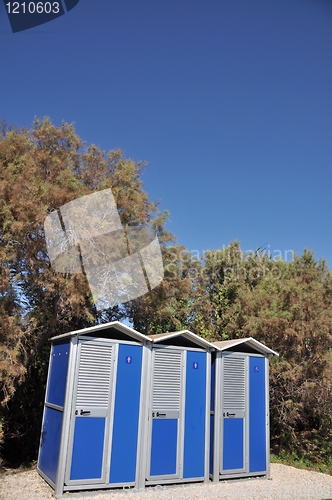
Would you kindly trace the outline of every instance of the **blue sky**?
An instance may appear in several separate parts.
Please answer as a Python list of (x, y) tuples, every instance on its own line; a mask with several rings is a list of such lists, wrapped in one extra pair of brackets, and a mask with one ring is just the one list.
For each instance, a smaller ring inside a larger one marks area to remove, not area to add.
[(126, 157), (148, 162), (143, 178), (145, 189), (153, 200), (161, 199), (160, 208), (170, 210), (170, 220), (167, 226), (188, 249), (200, 252), (208, 248), (220, 248), (237, 238), (244, 250), (265, 246), (271, 252), (293, 250), (300, 254), (305, 247), (315, 251), (316, 258), (326, 258), (332, 268), (332, 243), (331, 226), (332, 202), (332, 1), (325, 0), (80, 0), (79, 4), (64, 16), (36, 28), (13, 34), (6, 16), (4, 4), (0, 3), (0, 92), (0, 118), (16, 124), (30, 126), (34, 117), (48, 116), (58, 126), (62, 120), (75, 123), (76, 132), (88, 143), (94, 143), (106, 150), (122, 148)]

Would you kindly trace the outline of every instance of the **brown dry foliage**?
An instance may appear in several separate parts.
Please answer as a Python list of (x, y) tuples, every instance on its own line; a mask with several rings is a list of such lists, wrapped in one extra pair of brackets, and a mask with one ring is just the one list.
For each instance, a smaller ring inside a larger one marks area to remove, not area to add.
[(155, 228), (162, 243), (172, 237), (162, 228), (166, 215), (161, 213), (142, 188), (141, 174), (144, 164), (124, 158), (121, 151), (115, 150), (106, 154), (94, 145), (86, 146), (75, 133), (73, 126), (66, 123), (57, 128), (47, 119), (35, 120), (31, 129), (2, 125), (0, 131), (0, 300), (0, 375), (2, 404), (8, 402), (19, 383), (23, 381), (27, 371), (37, 360), (49, 338), (57, 334), (90, 325), (101, 319), (120, 319), (125, 313), (120, 307), (98, 314), (92, 303), (88, 284), (83, 274), (63, 274), (55, 272), (50, 265), (46, 250), (43, 225), (46, 216), (64, 204), (79, 197), (102, 189), (111, 188), (117, 204), (122, 224), (150, 224)]

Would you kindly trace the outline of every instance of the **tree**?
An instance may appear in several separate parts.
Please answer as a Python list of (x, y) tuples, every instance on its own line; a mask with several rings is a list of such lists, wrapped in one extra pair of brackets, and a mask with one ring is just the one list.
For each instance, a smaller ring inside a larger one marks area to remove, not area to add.
[(327, 460), (331, 453), (332, 395), (331, 383), (332, 365), (332, 275), (325, 261), (316, 261), (312, 252), (305, 250), (302, 256), (297, 256), (290, 262), (275, 260), (260, 251), (246, 255), (241, 251), (239, 243), (235, 242), (225, 249), (206, 253), (200, 284), (200, 301), (195, 308), (196, 315), (193, 328), (199, 333), (209, 332), (209, 336), (216, 340), (239, 338), (252, 336), (278, 352), (281, 356), (271, 361), (270, 393), (271, 397), (271, 432), (273, 448), (277, 451), (290, 450), (313, 457)]
[(40, 426), (42, 399), (48, 362), (49, 338), (58, 334), (92, 325), (98, 322), (124, 318), (126, 311), (124, 307), (118, 306), (105, 311), (97, 311), (92, 301), (87, 281), (84, 274), (64, 274), (56, 272), (51, 266), (47, 252), (43, 225), (47, 215), (74, 199), (110, 187), (115, 199), (122, 224), (148, 225), (154, 228), (162, 245), (172, 238), (163, 227), (167, 214), (161, 213), (142, 188), (141, 173), (145, 163), (125, 159), (121, 151), (115, 150), (106, 154), (94, 145), (87, 146), (75, 133), (73, 126), (66, 123), (57, 128), (47, 119), (35, 120), (31, 129), (24, 128), (20, 129), (2, 123), (0, 131), (0, 262), (0, 359), (1, 401), (4, 408), (4, 438), (3, 453), (12, 461), (19, 450), (25, 449), (25, 456), (20, 455), (21, 460), (35, 458)]
[(176, 331), (191, 328), (193, 317), (196, 297), (193, 284), (197, 270), (200, 265), (197, 261), (194, 265), (190, 260), (190, 256), (185, 247), (177, 244), (170, 246), (164, 246), (162, 249), (164, 268), (164, 278), (160, 285), (155, 288), (148, 293), (131, 302), (126, 305), (127, 315), (130, 319), (137, 330), (147, 335), (152, 334)]

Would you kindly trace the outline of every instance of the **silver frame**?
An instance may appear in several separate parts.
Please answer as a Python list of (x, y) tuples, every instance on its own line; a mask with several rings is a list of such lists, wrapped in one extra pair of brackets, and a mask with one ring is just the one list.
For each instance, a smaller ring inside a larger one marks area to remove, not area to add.
[[(76, 335), (65, 335), (55, 338), (54, 342), (68, 338), (69, 342), (69, 356), (62, 424), (56, 479), (55, 484), (37, 467), (39, 473), (54, 490), (54, 496), (59, 499), (65, 491), (100, 489), (110, 489), (122, 487), (141, 489), (145, 487), (145, 470), (142, 466), (142, 459), (146, 445), (147, 378), (150, 364), (151, 343), (148, 339), (144, 341), (138, 337), (128, 341), (109, 338), (103, 338), (96, 336), (81, 335), (79, 330)], [(112, 375), (109, 405), (106, 418), (106, 430), (104, 444), (103, 475), (106, 481), (96, 480), (83, 480), (67, 481), (70, 471), (72, 451), (72, 438), (74, 426), (71, 421), (77, 386), (77, 380), (79, 363), (78, 354), (79, 344), (85, 341), (111, 344), (115, 347), (112, 356)], [(108, 483), (111, 463), (111, 454), (112, 432), (114, 416), (115, 392), (117, 377), (116, 378), (119, 344), (142, 345), (142, 360), (139, 415), (137, 450), (136, 463), (136, 476), (134, 482), (116, 483)], [(43, 422), (45, 415), (45, 407), (50, 406), (60, 410), (63, 408), (46, 403), (44, 407)], [(48, 382), (50, 374), (48, 371)]]
[[(72, 396), (70, 427), (68, 443), (65, 478), (64, 491), (66, 491), (69, 487), (79, 485), (79, 486), (93, 484), (93, 485), (106, 484), (107, 466), (109, 461), (110, 431), (113, 419), (114, 399), (114, 393), (116, 380), (115, 373), (115, 361), (117, 358), (118, 346), (111, 341), (101, 343), (97, 340), (93, 339), (79, 338), (77, 348), (77, 354), (74, 379), (74, 386)], [(80, 361), (81, 345), (87, 342), (91, 345), (110, 345), (114, 346), (111, 363), (111, 377), (110, 382), (108, 406), (105, 417), (105, 429), (101, 477), (92, 479), (84, 479), (70, 480), (70, 473), (72, 462), (72, 456), (76, 417), (75, 419), (76, 399)], [(107, 458), (105, 461), (105, 455)]]
[[(197, 347), (190, 347), (166, 345), (157, 340), (151, 339), (123, 325), (119, 330), (128, 335), (133, 332), (132, 341), (98, 337), (99, 324), (94, 327), (56, 337), (53, 341), (69, 339), (69, 354), (64, 406), (60, 407), (47, 403), (45, 398), (43, 421), (45, 417), (45, 408), (50, 407), (63, 412), (58, 463), (55, 484), (37, 467), (38, 473), (55, 489), (55, 497), (59, 497), (66, 491), (100, 489), (110, 489), (122, 487), (133, 487), (134, 491), (143, 491), (146, 485), (185, 483), (202, 481), (208, 482), (210, 476), (215, 483), (222, 479), (270, 476), (270, 434), (269, 411), (269, 357), (275, 353), (271, 350), (267, 353), (263, 352), (247, 353), (216, 349), (215, 372), (215, 405), (214, 412), (210, 411), (211, 379), (211, 353), (215, 347), (211, 344), (204, 346), (197, 343)], [(104, 482), (100, 480), (75, 480), (65, 485), (66, 475), (71, 463), (72, 446), (69, 439), (73, 431), (72, 410), (76, 392), (79, 360), (78, 355), (79, 343), (84, 341), (111, 344), (115, 346), (112, 356), (112, 377), (107, 414), (107, 436), (105, 432), (103, 468)], [(181, 399), (181, 409), (177, 448), (177, 474), (169, 476), (157, 476), (149, 477), (151, 452), (152, 422), (151, 406), (153, 373), (153, 352), (157, 349), (165, 349), (182, 352)], [(126, 483), (108, 483), (111, 463), (112, 428), (113, 428), (117, 364), (119, 344), (142, 345), (142, 361), (136, 463), (136, 477), (134, 482)], [(222, 457), (222, 414), (221, 410), (222, 398), (222, 360), (228, 355), (246, 357), (246, 407), (244, 449), (245, 463), (245, 472), (237, 471), (221, 473)], [(183, 478), (184, 429), (185, 417), (186, 363), (188, 351), (206, 352), (206, 412), (204, 470), (204, 477), (192, 478)], [(248, 373), (249, 359), (252, 355), (265, 358), (266, 439), (266, 471), (249, 472), (249, 378)], [(213, 468), (210, 475), (209, 451), (210, 443), (210, 415), (214, 415), (213, 452)], [(108, 325), (118, 326), (117, 321)], [(107, 325), (102, 325), (100, 329), (104, 329)]]
[[(148, 437), (147, 443), (148, 445), (148, 451), (146, 463), (146, 484), (159, 484), (167, 480), (171, 482), (175, 482), (182, 478), (182, 463), (181, 459), (183, 455), (184, 439), (184, 418), (185, 396), (185, 384), (186, 356), (185, 349), (171, 346), (157, 345), (152, 349), (151, 368), (148, 387), (149, 389), (149, 414)], [(181, 381), (180, 404), (180, 410), (178, 420), (177, 452), (176, 465), (176, 473), (168, 475), (154, 476), (150, 476), (151, 458), (152, 432), (153, 417), (152, 416), (152, 405), (154, 370), (154, 353), (158, 350), (165, 350), (173, 352), (181, 352)]]
[(143, 345), (142, 369), (141, 382), (140, 414), (139, 418), (138, 435), (136, 466), (136, 484), (135, 491), (143, 491), (145, 487), (147, 464), (146, 466), (148, 447), (148, 435), (150, 411), (149, 394), (149, 383), (151, 371), (152, 357), (152, 342), (148, 342)]
[(55, 489), (55, 497), (61, 497), (63, 493), (64, 489), (66, 462), (67, 455), (70, 426), (71, 411), (73, 395), (74, 380), (76, 365), (78, 342), (78, 337), (72, 337), (70, 343), (70, 353), (68, 362), (68, 366), (65, 401), (60, 445), (58, 466)]
[[(224, 358), (228, 356), (240, 358), (244, 358), (245, 368), (245, 410), (243, 420), (244, 418), (244, 432), (243, 449), (244, 465), (242, 469), (237, 469), (224, 471), (222, 468), (223, 462), (223, 446), (220, 446), (219, 459), (219, 473), (222, 478), (226, 474), (232, 475), (235, 474), (246, 474), (248, 471), (249, 463), (249, 459), (248, 455), (249, 451), (249, 402), (249, 389), (248, 366), (248, 357), (246, 353), (230, 352), (225, 352), (221, 354), (221, 376), (223, 373)], [(222, 404), (223, 398), (223, 388), (224, 388), (221, 377), (220, 398), (220, 405), (219, 412), (220, 418), (218, 424), (220, 427), (220, 433), (221, 439), (220, 443), (223, 443), (224, 425), (224, 421)]]
[[(216, 352), (215, 369), (215, 392), (214, 396), (215, 400), (214, 412), (210, 412), (214, 417), (213, 454), (213, 467), (211, 477), (213, 482), (216, 483), (223, 479), (252, 477), (261, 476), (270, 477), (270, 446), (269, 423), (269, 356), (258, 353), (244, 353), (233, 351), (225, 351)], [(246, 357), (246, 385), (245, 392), (246, 396), (245, 417), (245, 435), (244, 439), (245, 455), (245, 467), (243, 472), (238, 470), (222, 472), (223, 431), (222, 404), (222, 366), (224, 357), (228, 355), (242, 357)], [(249, 424), (250, 420), (249, 405), (249, 358), (253, 356), (265, 359), (265, 397), (266, 419), (266, 471), (249, 472)]]
[(212, 477), (212, 481), (215, 483), (219, 482), (220, 459), (221, 439), (221, 426), (220, 422), (221, 418), (220, 414), (221, 402), (221, 376), (222, 372), (221, 367), (221, 353), (216, 351), (215, 364), (215, 371), (214, 400), (214, 410), (209, 413), (214, 416), (213, 443), (213, 458)]
[(210, 413), (211, 391), (211, 351), (206, 349), (206, 398), (205, 427), (205, 455), (204, 478), (204, 483), (209, 483), (209, 473), (210, 451)]
[[(142, 461), (142, 470), (145, 471), (145, 485), (171, 484), (197, 482), (209, 483), (210, 421), (210, 394), (211, 372), (211, 349), (205, 349), (201, 347), (196, 348), (190, 347), (166, 345), (157, 343), (150, 346), (150, 358), (148, 388), (149, 394), (146, 410), (148, 418), (145, 433), (146, 441), (147, 445), (144, 451), (146, 459)], [(151, 445), (152, 431), (152, 418), (151, 414), (152, 402), (153, 366), (153, 352), (157, 349), (165, 349), (175, 351), (182, 351), (182, 369), (181, 408), (179, 422), (178, 447), (178, 453), (177, 458), (179, 470), (179, 474), (168, 476), (150, 476)], [(204, 471), (204, 476), (192, 478), (183, 478), (184, 437), (186, 382), (186, 374), (187, 352), (189, 351), (206, 352), (206, 387), (205, 438)]]
[(270, 355), (265, 356), (265, 373), (266, 391), (265, 395), (266, 403), (266, 475), (267, 479), (270, 479), (270, 412), (269, 407), (270, 409), (269, 392), (269, 359)]

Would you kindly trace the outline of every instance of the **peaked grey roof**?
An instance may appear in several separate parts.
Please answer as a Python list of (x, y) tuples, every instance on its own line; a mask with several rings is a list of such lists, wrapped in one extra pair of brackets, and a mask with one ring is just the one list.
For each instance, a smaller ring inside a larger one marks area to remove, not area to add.
[(97, 335), (98, 331), (110, 328), (114, 328), (123, 333), (136, 340), (144, 342), (151, 340), (146, 336), (130, 327), (118, 321), (114, 321), (112, 322), (95, 325), (84, 329), (77, 330), (56, 336), (51, 338), (50, 340), (56, 340), (77, 335)]
[(170, 332), (158, 334), (150, 335), (147, 337), (155, 343), (161, 342), (163, 340), (167, 340), (181, 336), (191, 341), (201, 347), (215, 350), (215, 346), (203, 338), (192, 332), (188, 330), (184, 330), (176, 332)]
[(279, 354), (266, 346), (260, 342), (251, 337), (247, 338), (229, 340), (213, 342), (213, 346), (214, 346), (216, 350), (221, 351), (228, 350), (226, 349), (244, 344), (252, 348), (258, 352), (264, 354), (272, 356), (273, 355), (279, 356)]

